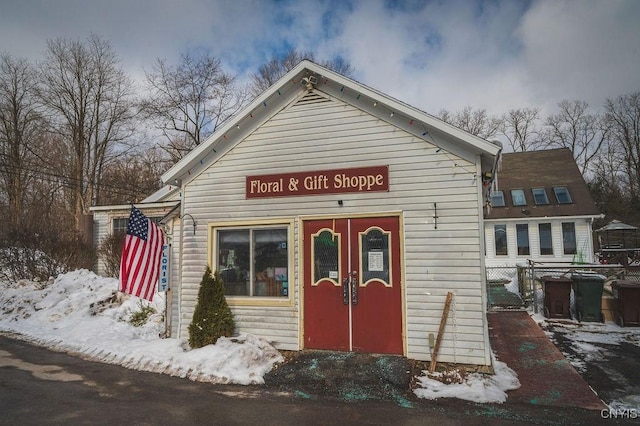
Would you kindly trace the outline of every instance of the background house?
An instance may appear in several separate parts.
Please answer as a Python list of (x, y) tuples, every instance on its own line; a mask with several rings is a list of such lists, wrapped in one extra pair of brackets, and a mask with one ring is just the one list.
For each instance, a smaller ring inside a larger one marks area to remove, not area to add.
[(592, 224), (601, 214), (594, 202), (569, 148), (503, 154), (498, 172), (496, 187), (491, 196), (491, 207), (485, 213), (486, 266), (512, 266), (523, 263), (528, 259), (538, 262), (594, 262), (594, 252)]

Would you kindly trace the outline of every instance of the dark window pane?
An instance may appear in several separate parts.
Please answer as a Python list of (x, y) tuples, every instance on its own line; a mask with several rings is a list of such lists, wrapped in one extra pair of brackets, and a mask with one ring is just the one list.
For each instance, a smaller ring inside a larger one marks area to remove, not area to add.
[(322, 279), (331, 279), (339, 284), (339, 251), (340, 239), (339, 235), (335, 234), (328, 230), (324, 230), (318, 235), (313, 237), (313, 263), (312, 267), (313, 273), (313, 280), (315, 284)]
[(568, 190), (566, 187), (554, 187), (554, 192), (557, 200), (559, 204), (568, 204), (572, 203), (572, 200)]
[(250, 230), (246, 229), (240, 230), (222, 230), (218, 232), (218, 270), (225, 284), (227, 295), (250, 295), (249, 289), (250, 265)]
[(528, 224), (516, 224), (517, 245), (518, 255), (529, 255), (530, 253), (529, 239)]
[(287, 229), (262, 229), (253, 231), (254, 275), (255, 275), (253, 295), (258, 296), (278, 297), (279, 296), (288, 296), (288, 267)]
[(551, 224), (549, 223), (540, 223), (539, 226), (540, 251), (540, 255), (553, 255), (552, 237)]
[(515, 190), (511, 190), (512, 202), (514, 206), (523, 206), (527, 204), (526, 201), (524, 190), (520, 189), (513, 189)]
[(575, 225), (572, 221), (568, 223), (562, 223), (563, 245), (565, 255), (573, 254), (577, 254), (576, 234), (575, 229)]
[(112, 222), (112, 232), (114, 235), (118, 234), (122, 234), (126, 233), (126, 230), (128, 222), (128, 217), (126, 218), (114, 218)]
[(503, 207), (505, 206), (505, 202), (504, 195), (503, 191), (493, 191), (491, 195), (491, 203), (492, 207)]
[(548, 198), (546, 192), (544, 188), (533, 188), (532, 191), (534, 199), (535, 204), (538, 205), (544, 205), (549, 204)]
[(502, 224), (500, 225), (494, 225), (495, 247), (496, 255), (508, 255), (507, 242), (506, 229), (506, 225)]

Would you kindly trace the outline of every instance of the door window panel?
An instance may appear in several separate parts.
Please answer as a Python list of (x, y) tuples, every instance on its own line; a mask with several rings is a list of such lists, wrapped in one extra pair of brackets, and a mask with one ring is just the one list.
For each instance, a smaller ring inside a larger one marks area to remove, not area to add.
[(312, 254), (311, 258), (313, 263), (311, 266), (313, 272), (312, 285), (317, 285), (322, 280), (330, 280), (336, 285), (340, 285), (339, 278), (341, 276), (339, 260), (340, 258), (340, 235), (332, 232), (334, 231), (327, 229), (323, 229), (312, 236)]
[(386, 232), (379, 228), (376, 227), (368, 229), (365, 233), (360, 233), (360, 285), (366, 286), (370, 280), (378, 280), (384, 283), (385, 286), (391, 287), (390, 274), (390, 233)]

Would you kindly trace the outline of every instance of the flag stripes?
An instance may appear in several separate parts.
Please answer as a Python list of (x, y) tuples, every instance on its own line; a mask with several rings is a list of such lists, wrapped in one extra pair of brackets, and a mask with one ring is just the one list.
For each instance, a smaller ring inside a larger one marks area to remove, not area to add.
[(119, 290), (126, 293), (151, 301), (155, 293), (160, 271), (160, 265), (162, 249), (165, 241), (164, 235), (161, 229), (144, 215), (137, 208), (132, 207), (123, 247), (120, 269), (120, 277)]

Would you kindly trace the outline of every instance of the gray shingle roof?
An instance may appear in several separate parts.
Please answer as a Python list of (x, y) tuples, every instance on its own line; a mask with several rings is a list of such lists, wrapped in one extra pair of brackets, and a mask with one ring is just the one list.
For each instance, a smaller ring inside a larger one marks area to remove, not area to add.
[[(489, 214), (485, 213), (485, 219), (492, 219), (542, 217), (575, 216), (599, 216), (600, 212), (594, 201), (569, 149), (565, 148), (556, 149), (513, 153), (506, 153), (502, 155), (502, 166), (497, 173), (498, 189), (504, 191), (505, 207), (492, 207)], [(566, 187), (570, 194), (573, 203), (567, 204), (558, 204), (553, 188), (561, 186)], [(549, 205), (535, 205), (532, 192), (532, 188), (545, 188)], [(511, 197), (511, 189), (524, 189), (527, 204), (523, 206), (514, 206)]]

